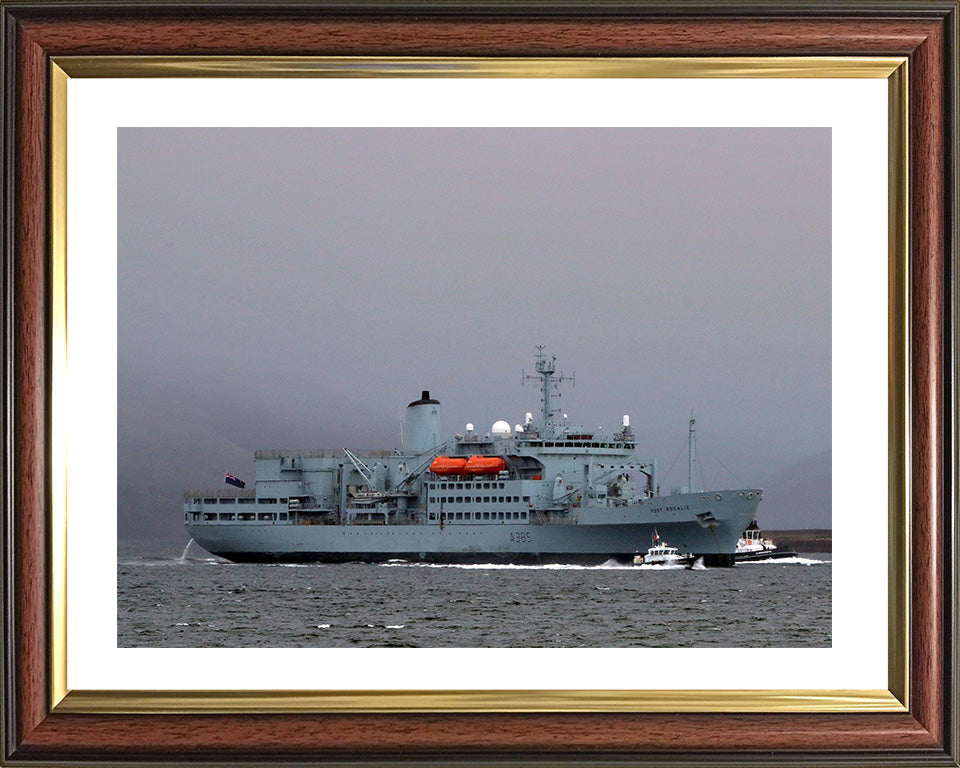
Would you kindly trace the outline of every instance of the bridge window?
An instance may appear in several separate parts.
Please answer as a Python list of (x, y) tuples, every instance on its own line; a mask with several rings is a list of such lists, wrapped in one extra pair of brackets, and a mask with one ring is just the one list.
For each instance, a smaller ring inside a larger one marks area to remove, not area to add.
[(224, 521), (231, 521), (235, 519), (235, 513), (220, 513), (219, 520)]
[(215, 513), (204, 513), (203, 518), (206, 521), (216, 520), (217, 518), (217, 514)]
[(251, 497), (249, 497), (247, 498), (239, 498), (238, 501), (239, 504), (252, 504), (257, 500)]
[(218, 498), (204, 498), (203, 501), (204, 504), (216, 504), (218, 500), (216, 499)]

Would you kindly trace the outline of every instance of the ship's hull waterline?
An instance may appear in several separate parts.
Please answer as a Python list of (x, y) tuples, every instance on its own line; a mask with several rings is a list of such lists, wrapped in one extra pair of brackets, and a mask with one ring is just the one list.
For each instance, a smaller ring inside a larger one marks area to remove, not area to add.
[[(214, 554), (236, 562), (330, 563), (349, 562), (384, 562), (394, 559), (430, 563), (512, 563), (521, 564), (562, 563), (594, 565), (612, 560), (631, 563), (634, 555), (645, 551), (655, 532), (683, 552), (705, 557), (708, 563), (725, 564), (744, 528), (756, 514), (760, 492), (752, 489), (725, 491), (726, 501), (699, 495), (659, 497), (656, 508), (649, 502), (642, 506), (609, 509), (581, 510), (577, 523), (555, 524), (488, 524), (452, 523), (444, 525), (308, 525), (243, 523), (187, 524), (187, 530), (197, 543)], [(583, 521), (589, 517), (599, 518), (593, 524)]]

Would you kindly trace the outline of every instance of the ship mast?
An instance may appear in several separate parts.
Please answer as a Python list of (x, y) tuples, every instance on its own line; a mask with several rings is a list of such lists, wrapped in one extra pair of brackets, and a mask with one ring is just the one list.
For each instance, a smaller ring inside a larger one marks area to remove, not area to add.
[(696, 453), (695, 448), (695, 420), (691, 412), (691, 417), (689, 421), (688, 448), (688, 493), (693, 493), (694, 462)]
[(555, 364), (556, 356), (547, 357), (544, 353), (545, 346), (537, 345), (536, 369), (537, 375), (524, 375), (524, 380), (534, 380), (538, 379), (541, 393), (541, 423), (542, 427), (557, 426), (556, 415), (560, 413), (560, 409), (552, 407), (552, 399), (554, 395), (559, 398), (561, 394), (557, 391), (559, 383), (566, 381), (575, 382), (575, 375), (565, 376), (561, 373), (557, 375)]

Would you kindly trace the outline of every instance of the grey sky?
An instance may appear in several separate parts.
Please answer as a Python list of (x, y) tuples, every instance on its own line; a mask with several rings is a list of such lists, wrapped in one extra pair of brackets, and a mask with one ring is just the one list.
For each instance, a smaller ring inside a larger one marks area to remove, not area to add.
[[(685, 440), (687, 418), (694, 409), (703, 447), (746, 482), (758, 482), (830, 447), (830, 182), (829, 129), (125, 129), (119, 130), (119, 365), (122, 488), (144, 422), (123, 417), (148, 399), (157, 419), (174, 417), (249, 450), (260, 447), (392, 448), (399, 440), (399, 409), (426, 388), (444, 403), (446, 432), (461, 431), (468, 420), (484, 431), (500, 417), (514, 423), (538, 406), (536, 389), (520, 387), (521, 368), (530, 369), (535, 345), (542, 342), (577, 379), (561, 400), (573, 423), (613, 430), (629, 412), (643, 457), (658, 457), (663, 472)], [(731, 476), (702, 452), (706, 482), (725, 483)], [(170, 450), (183, 457), (195, 439), (172, 432)], [(676, 468), (666, 484), (683, 480)], [(249, 465), (229, 469), (249, 476)]]

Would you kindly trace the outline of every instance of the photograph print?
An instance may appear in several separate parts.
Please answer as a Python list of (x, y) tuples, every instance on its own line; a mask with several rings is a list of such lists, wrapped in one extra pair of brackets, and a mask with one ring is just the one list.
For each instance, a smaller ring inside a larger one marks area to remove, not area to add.
[(831, 130), (820, 128), (122, 128), (118, 129), (118, 647), (593, 647), (831, 647)]

